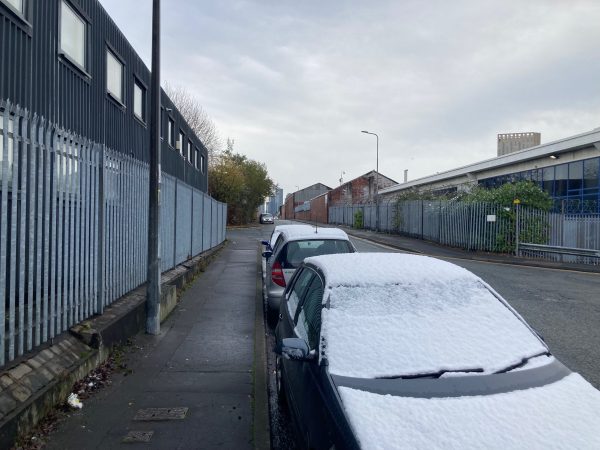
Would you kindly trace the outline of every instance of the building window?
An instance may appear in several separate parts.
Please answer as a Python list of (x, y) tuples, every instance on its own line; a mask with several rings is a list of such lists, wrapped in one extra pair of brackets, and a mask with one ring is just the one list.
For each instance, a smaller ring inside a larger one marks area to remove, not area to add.
[(574, 195), (579, 195), (582, 188), (583, 182), (583, 161), (578, 161), (576, 162), (569, 163), (569, 168), (568, 189), (569, 195), (576, 194)]
[(599, 178), (599, 172), (600, 158), (593, 158), (595, 159), (584, 160), (584, 189), (592, 189), (596, 190), (600, 187)]
[(168, 142), (169, 146), (174, 147), (174, 122), (170, 117), (168, 120), (168, 131), (167, 129)]
[(63, 0), (61, 3), (61, 16), (60, 39), (60, 47), (62, 52), (66, 55), (74, 62), (85, 69), (86, 67), (86, 23), (82, 17), (78, 14)]
[(184, 135), (180, 129), (179, 135), (179, 139), (177, 143), (177, 147), (181, 156), (184, 156)]
[(2, 167), (4, 159), (4, 138), (7, 142), (7, 164), (8, 168), (6, 176), (10, 186), (12, 183), (12, 176), (13, 162), (14, 144), (15, 128), (19, 129), (17, 124), (17, 127), (13, 118), (9, 116), (8, 125), (8, 129), (4, 131), (4, 121), (3, 115), (8, 113), (5, 111), (0, 110), (0, 181), (2, 181), (3, 174), (2, 171)]
[(192, 163), (192, 156), (193, 158), (192, 149), (192, 141), (190, 140), (188, 140), (187, 153), (187, 158), (190, 163)]
[(543, 178), (542, 187), (549, 195), (554, 196), (554, 191), (555, 167), (547, 167), (543, 169)]
[(133, 107), (134, 113), (138, 118), (144, 122), (146, 121), (146, 113), (145, 115), (146, 107), (146, 91), (144, 87), (136, 80), (134, 82), (134, 103)]
[(123, 65), (111, 51), (107, 49), (106, 56), (107, 91), (120, 102), (123, 103)]
[(24, 0), (4, 0), (4, 2), (11, 6), (16, 10), (22, 15), (24, 14)]
[(555, 166), (555, 191), (554, 195), (557, 197), (567, 196), (568, 168), (568, 164), (562, 164)]
[(201, 155), (200, 158), (200, 169), (201, 173), (205, 174), (205, 160), (204, 155)]
[(199, 169), (199, 151), (196, 147), (195, 151), (194, 160), (194, 167), (197, 169)]

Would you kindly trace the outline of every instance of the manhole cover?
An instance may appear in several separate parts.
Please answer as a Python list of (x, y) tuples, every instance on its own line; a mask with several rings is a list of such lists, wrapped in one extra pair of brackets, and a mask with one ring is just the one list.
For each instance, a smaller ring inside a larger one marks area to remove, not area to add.
[(150, 408), (142, 409), (138, 410), (133, 420), (140, 421), (151, 421), (174, 420), (179, 420), (184, 419), (188, 411), (188, 407), (175, 407), (171, 408)]
[(125, 443), (129, 443), (142, 442), (146, 443), (150, 442), (150, 440), (154, 432), (152, 431), (131, 431), (124, 437), (123, 442)]

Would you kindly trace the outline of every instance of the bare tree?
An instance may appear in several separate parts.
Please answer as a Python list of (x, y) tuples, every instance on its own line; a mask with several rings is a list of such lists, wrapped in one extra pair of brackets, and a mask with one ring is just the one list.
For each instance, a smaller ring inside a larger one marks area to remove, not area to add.
[(222, 141), (215, 124), (202, 107), (199, 102), (191, 93), (181, 86), (173, 86), (166, 82), (164, 89), (167, 94), (192, 129), (200, 139), (209, 152), (209, 162), (217, 159), (222, 150)]

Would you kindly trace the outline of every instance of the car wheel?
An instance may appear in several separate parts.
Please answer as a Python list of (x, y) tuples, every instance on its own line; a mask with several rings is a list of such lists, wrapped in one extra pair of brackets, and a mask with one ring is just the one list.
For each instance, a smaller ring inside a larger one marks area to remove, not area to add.
[(277, 355), (276, 360), (276, 372), (275, 376), (276, 380), (276, 387), (278, 399), (278, 403), (283, 406), (287, 405), (287, 401), (285, 395), (285, 390), (282, 369), (282, 357)]

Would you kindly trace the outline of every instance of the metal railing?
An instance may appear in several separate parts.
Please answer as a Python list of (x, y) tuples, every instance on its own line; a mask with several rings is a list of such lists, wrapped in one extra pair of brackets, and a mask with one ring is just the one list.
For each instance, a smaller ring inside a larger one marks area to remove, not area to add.
[[(582, 249), (600, 249), (600, 215), (571, 215), (537, 210), (515, 205), (508, 208), (494, 204), (445, 201), (414, 200), (410, 201), (392, 202), (380, 205), (380, 231), (395, 233), (469, 250), (510, 253), (517, 251), (517, 241), (521, 243), (568, 247)], [(359, 205), (329, 206), (329, 224), (355, 226), (356, 218), (362, 216), (362, 228), (375, 230), (375, 204)], [(530, 257), (537, 257), (559, 261), (592, 264), (600, 264), (598, 258), (586, 257), (582, 255), (561, 255), (548, 252), (526, 253)]]
[[(147, 164), (116, 152), (60, 128), (7, 102), (0, 102), (0, 366), (59, 334), (79, 322), (97, 313), (123, 295), (146, 281), (148, 189), (149, 170)], [(225, 240), (226, 205), (173, 177), (163, 173), (161, 196), (161, 265), (163, 272)]]
[(520, 256), (530, 253), (549, 253), (561, 255), (569, 255), (590, 258), (600, 258), (600, 250), (565, 247), (538, 244), (520, 243), (518, 249)]

